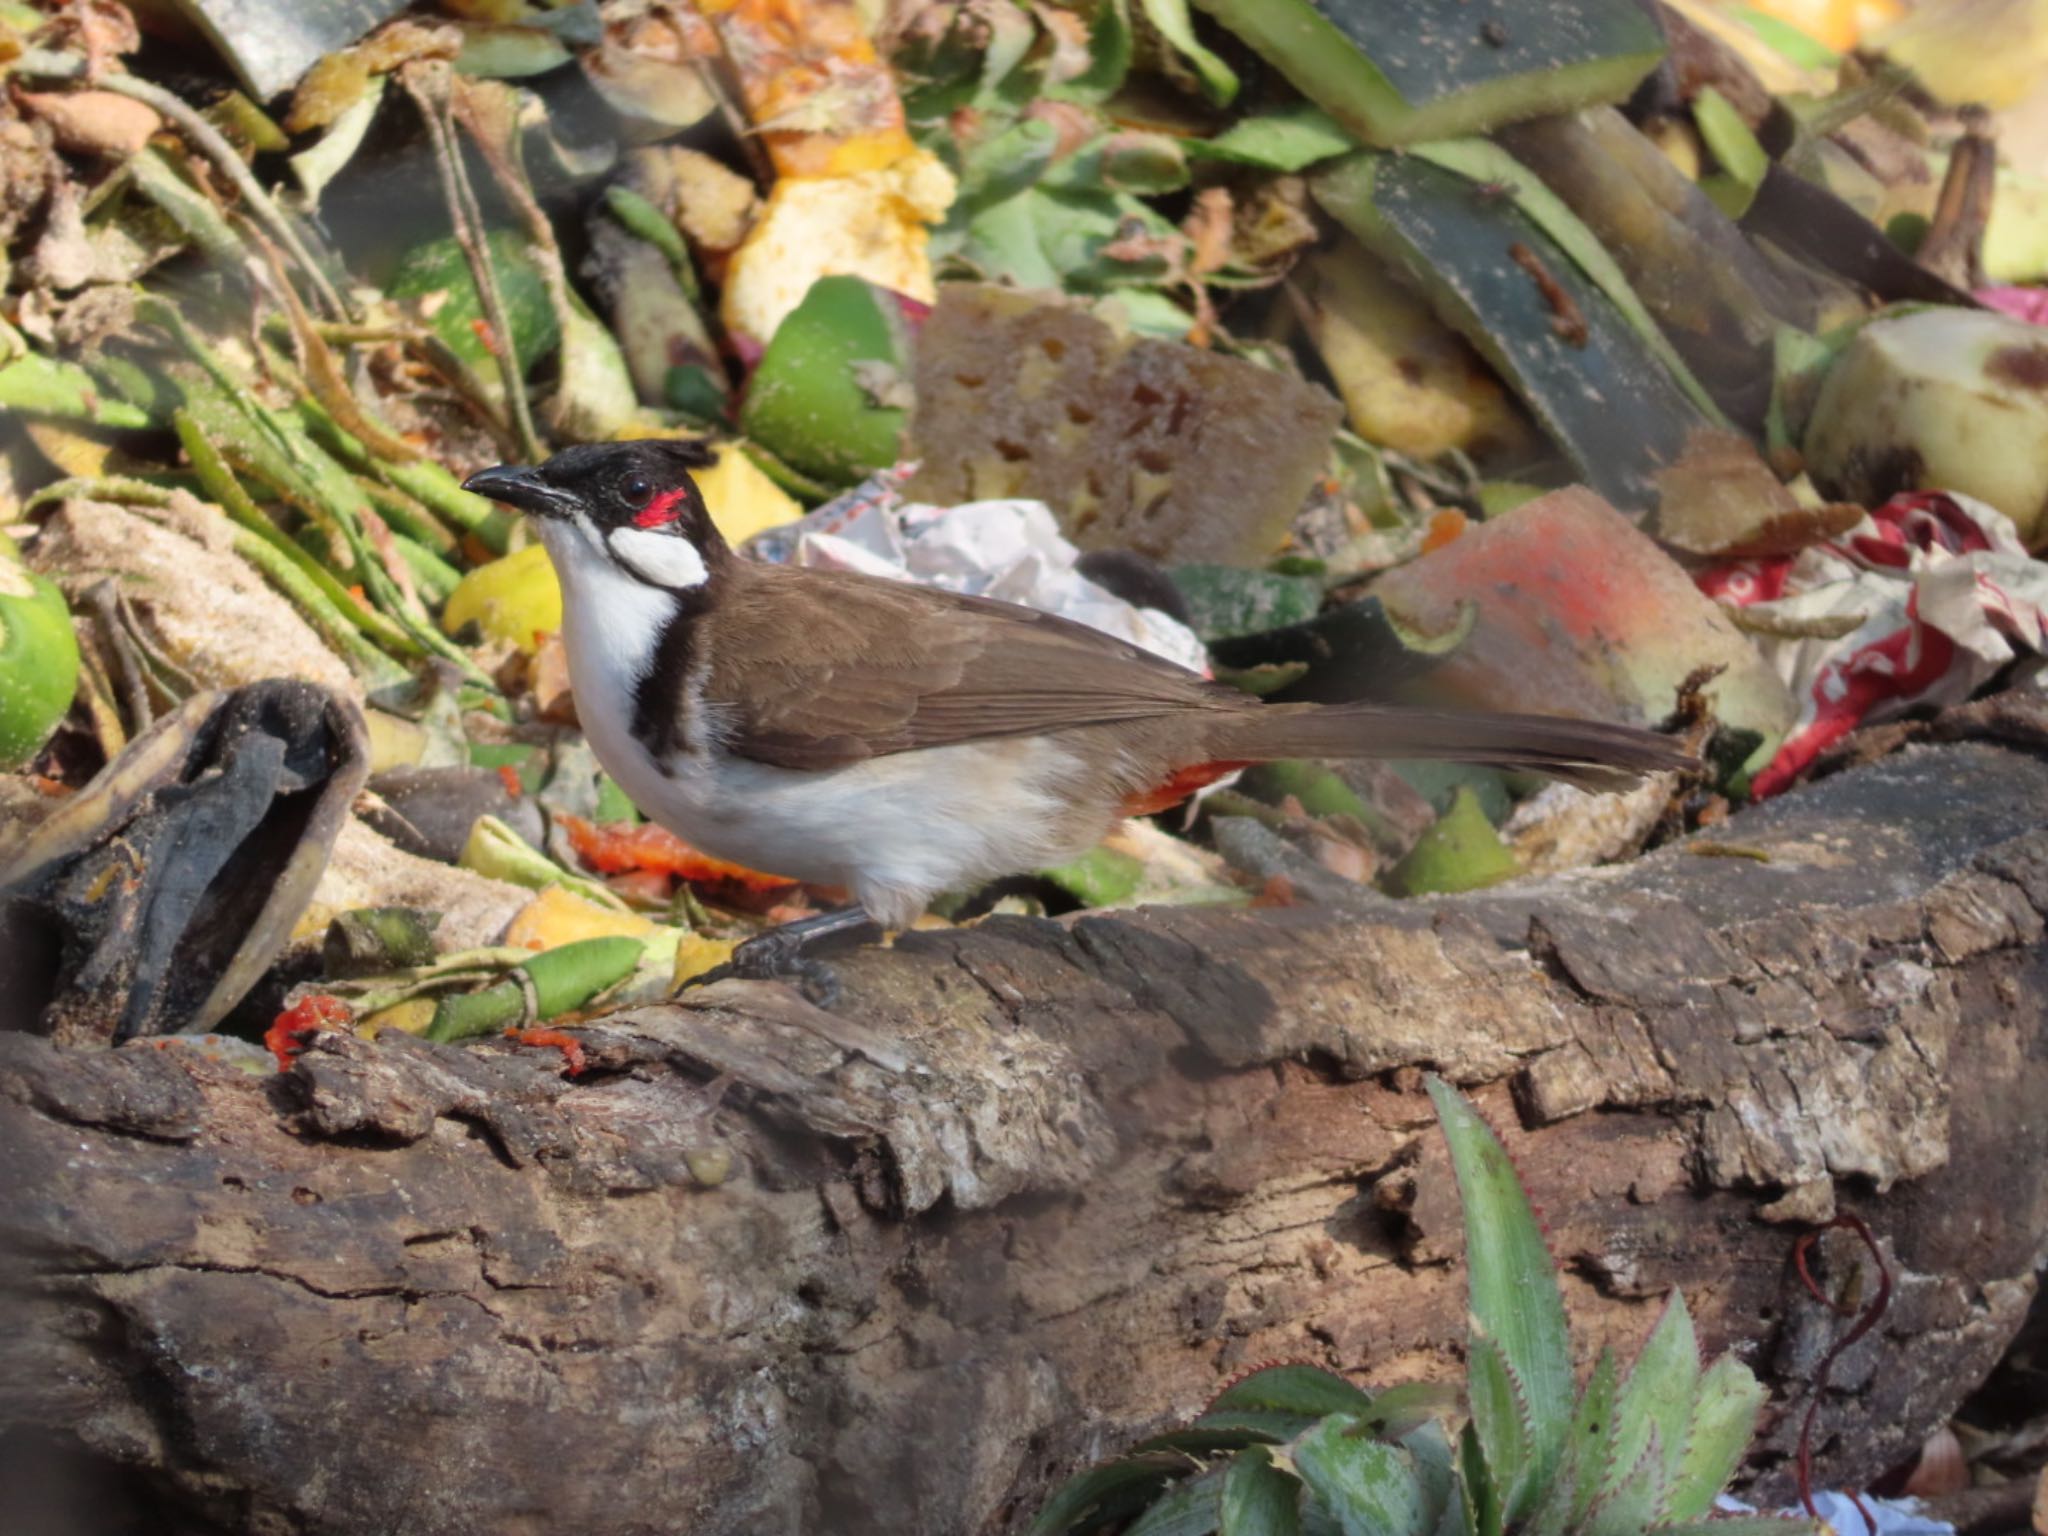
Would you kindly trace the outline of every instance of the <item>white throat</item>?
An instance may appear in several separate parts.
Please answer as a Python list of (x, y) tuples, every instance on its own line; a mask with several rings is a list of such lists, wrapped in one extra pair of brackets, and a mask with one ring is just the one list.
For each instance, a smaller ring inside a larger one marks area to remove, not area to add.
[(675, 611), (676, 597), (627, 573), (601, 548), (601, 534), (580, 517), (572, 521), (550, 520), (539, 523), (540, 535), (558, 575), (564, 602), (564, 637), (579, 717), (593, 738), (616, 717), (620, 737), (628, 737), (637, 685), (650, 669), (663, 630)]

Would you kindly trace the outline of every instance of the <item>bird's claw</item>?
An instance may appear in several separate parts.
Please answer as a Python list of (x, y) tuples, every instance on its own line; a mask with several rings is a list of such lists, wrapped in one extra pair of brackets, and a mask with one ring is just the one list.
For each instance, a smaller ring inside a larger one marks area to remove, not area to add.
[(782, 930), (771, 930), (739, 944), (729, 962), (731, 974), (742, 979), (790, 981), (814, 1005), (829, 1010), (840, 998), (841, 986), (836, 970), (828, 963), (805, 955), (803, 938), (788, 939)]
[(728, 979), (787, 982), (795, 986), (811, 1004), (829, 1011), (839, 1000), (842, 990), (836, 969), (828, 963), (806, 955), (803, 935), (791, 937), (782, 929), (773, 929), (740, 943), (725, 963), (699, 974), (684, 985), (686, 989)]

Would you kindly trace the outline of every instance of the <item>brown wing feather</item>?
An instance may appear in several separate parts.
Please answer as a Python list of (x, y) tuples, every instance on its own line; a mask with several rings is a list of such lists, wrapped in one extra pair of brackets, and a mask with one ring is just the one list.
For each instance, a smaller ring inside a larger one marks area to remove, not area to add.
[(982, 738), (1244, 706), (1244, 696), (1083, 625), (1012, 605), (862, 575), (736, 563), (722, 600), (705, 694), (732, 722), (727, 750), (754, 760), (790, 768), (821, 769), (895, 752)]

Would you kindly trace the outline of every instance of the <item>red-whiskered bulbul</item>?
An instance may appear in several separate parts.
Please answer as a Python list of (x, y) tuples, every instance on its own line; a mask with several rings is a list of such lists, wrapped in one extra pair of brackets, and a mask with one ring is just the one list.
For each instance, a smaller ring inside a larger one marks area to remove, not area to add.
[(1364, 704), (1268, 704), (1082, 625), (1026, 607), (861, 574), (765, 564), (736, 556), (714, 526), (689, 472), (707, 461), (696, 444), (649, 440), (568, 448), (538, 467), (497, 466), (470, 477), (466, 488), (533, 515), (564, 590), (564, 638), (577, 714), (597, 758), (646, 815), (708, 853), (759, 870), (848, 889), (883, 928), (905, 928), (934, 896), (1079, 857), (1124, 817), (1164, 809), (1235, 768), (1288, 758), (1429, 758), (1530, 769), (1604, 789), (1693, 760), (1664, 737), (1628, 726), (1539, 715), (1466, 714)]

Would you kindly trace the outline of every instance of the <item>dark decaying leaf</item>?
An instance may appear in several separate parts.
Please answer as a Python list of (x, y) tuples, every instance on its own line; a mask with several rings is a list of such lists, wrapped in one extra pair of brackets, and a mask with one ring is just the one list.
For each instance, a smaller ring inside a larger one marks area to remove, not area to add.
[(48, 814), (0, 864), (0, 952), (8, 955), (8, 980), (0, 995), (3, 1027), (45, 1033), (70, 1043), (115, 1043), (136, 1037), (206, 1029), (224, 1017), (280, 952), (311, 894), (368, 768), (367, 738), (359, 712), (313, 684), (282, 679), (193, 696), (142, 734), (91, 784)]

